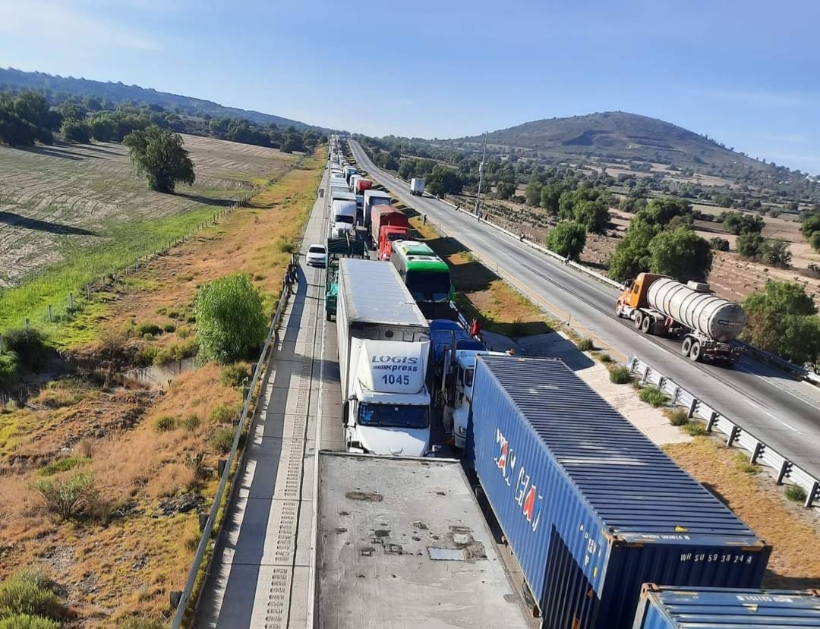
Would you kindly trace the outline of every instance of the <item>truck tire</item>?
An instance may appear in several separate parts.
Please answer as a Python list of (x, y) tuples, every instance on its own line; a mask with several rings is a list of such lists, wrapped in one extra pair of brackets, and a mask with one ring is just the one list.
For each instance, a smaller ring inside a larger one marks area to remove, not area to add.
[(615, 313), (617, 318), (621, 319), (623, 316), (620, 304), (616, 302)]
[(650, 335), (652, 332), (652, 324), (653, 322), (651, 317), (645, 316), (642, 321), (641, 326), (641, 331), (645, 334)]
[(700, 362), (702, 355), (702, 347), (699, 341), (695, 340), (692, 343), (691, 349), (689, 355), (689, 357), (692, 362)]
[(635, 328), (640, 330), (643, 323), (644, 316), (642, 312), (637, 312), (635, 315), (634, 322)]
[(326, 311), (326, 321), (330, 321), (332, 320), (331, 315), (332, 314), (328, 311)]
[(690, 353), (692, 344), (692, 339), (688, 337), (684, 339), (682, 344), (681, 351), (683, 355), (688, 357)]

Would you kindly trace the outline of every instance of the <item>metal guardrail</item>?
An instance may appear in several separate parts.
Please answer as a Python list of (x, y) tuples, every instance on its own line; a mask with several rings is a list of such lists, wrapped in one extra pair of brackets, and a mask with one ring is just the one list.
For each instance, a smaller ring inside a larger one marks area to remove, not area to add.
[[(272, 345), (278, 338), (278, 328), (288, 297), (291, 292), (290, 286), (283, 277), (283, 285), (275, 312), (272, 318), (270, 329), (265, 341), (259, 358), (256, 363), (250, 384), (245, 390), (243, 408), (239, 418), (236, 422), (236, 433), (227, 460), (220, 461), (221, 473), (220, 482), (209, 514), (204, 526), (199, 544), (183, 591), (172, 593), (172, 605), (176, 605), (176, 611), (171, 628), (181, 629), (188, 613), (192, 594), (207, 551), (211, 542), (211, 537), (219, 510), (227, 488), (228, 495), (232, 495), (236, 477), (232, 475), (232, 468), (238, 452), (241, 439), (248, 422), (253, 413), (254, 391), (269, 358), (268, 353)], [(212, 553), (206, 571), (205, 580), (210, 572), (210, 562), (214, 558)], [(191, 612), (195, 614), (199, 603), (197, 599)], [(293, 254), (291, 260), (295, 263), (297, 254)], [(218, 542), (218, 534), (213, 544)]]
[(705, 422), (707, 431), (711, 433), (718, 432), (727, 436), (726, 447), (739, 447), (750, 453), (750, 464), (763, 464), (776, 470), (776, 483), (781, 486), (787, 478), (806, 492), (805, 507), (810, 508), (820, 497), (820, 481), (766, 444), (750, 432), (715, 409), (700, 400), (671, 380), (637, 357), (632, 355), (626, 364), (630, 373), (639, 375), (641, 384), (654, 386), (667, 395), (673, 404), (687, 409), (688, 417), (698, 419)]

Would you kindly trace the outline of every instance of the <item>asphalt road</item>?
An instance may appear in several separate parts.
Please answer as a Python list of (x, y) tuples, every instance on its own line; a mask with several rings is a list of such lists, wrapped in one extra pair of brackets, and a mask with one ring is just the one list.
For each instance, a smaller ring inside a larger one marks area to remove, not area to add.
[(692, 363), (680, 355), (679, 344), (673, 341), (643, 335), (633, 329), (631, 322), (619, 319), (613, 314), (617, 291), (564, 265), (489, 227), (435, 199), (410, 195), (407, 184), (376, 167), (356, 142), (350, 141), (354, 157), (372, 179), (387, 188), (404, 203), (425, 214), (447, 234), (478, 254), (490, 267), (541, 306), (566, 320), (570, 314), (573, 324), (583, 327), (613, 351), (625, 356), (636, 355), (700, 399), (741, 426), (816, 477), (820, 474), (820, 390), (745, 356), (733, 369)]

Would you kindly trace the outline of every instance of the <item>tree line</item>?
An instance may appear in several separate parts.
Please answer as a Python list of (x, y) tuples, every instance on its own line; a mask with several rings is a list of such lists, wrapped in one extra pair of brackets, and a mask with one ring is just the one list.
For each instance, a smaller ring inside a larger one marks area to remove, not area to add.
[(143, 131), (152, 126), (173, 131), (280, 149), (284, 152), (312, 152), (317, 145), (327, 141), (327, 137), (312, 129), (298, 130), (293, 126), (281, 130), (274, 123), (264, 126), (241, 118), (214, 118), (206, 113), (196, 116), (181, 116), (156, 104), (115, 104), (109, 101), (90, 96), (68, 98), (56, 105), (50, 102), (43, 92), (25, 91), (18, 94), (0, 93), (0, 142), (15, 147), (31, 147), (37, 142), (53, 145), (55, 133), (59, 133), (65, 141), (78, 143), (101, 142), (122, 142), (125, 137), (135, 131)]

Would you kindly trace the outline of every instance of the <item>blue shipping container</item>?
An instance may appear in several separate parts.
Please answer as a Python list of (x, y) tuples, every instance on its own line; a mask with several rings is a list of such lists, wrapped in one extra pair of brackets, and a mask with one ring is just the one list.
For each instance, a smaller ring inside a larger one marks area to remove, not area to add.
[(781, 628), (792, 627), (820, 627), (820, 594), (816, 591), (805, 592), (801, 591), (700, 588), (688, 590), (650, 585), (645, 587), (639, 604), (633, 629), (683, 629), (694, 627), (705, 629), (757, 627)]
[(496, 517), (518, 561), (541, 612), (547, 629), (630, 629), (643, 584), (759, 588), (771, 549), (722, 503), (686, 473), (560, 361), (548, 359), (518, 359), (507, 357), (480, 357), (477, 365), (466, 452)]

